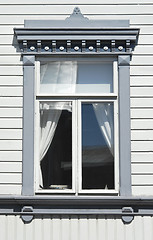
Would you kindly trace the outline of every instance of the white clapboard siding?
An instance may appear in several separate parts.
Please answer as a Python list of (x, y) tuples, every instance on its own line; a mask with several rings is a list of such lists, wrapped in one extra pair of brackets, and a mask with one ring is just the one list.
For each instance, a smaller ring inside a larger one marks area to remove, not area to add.
[[(145, 196), (146, 197), (151, 196), (152, 197), (153, 190), (153, 186), (149, 186), (145, 185), (147, 186), (132, 186), (132, 194), (136, 196), (142, 196), (140, 197)], [(147, 240), (147, 236), (146, 235), (146, 240)], [(140, 239), (139, 237), (138, 239)], [(141, 239), (143, 240), (143, 238)]]
[(23, 105), (23, 98), (21, 97), (0, 97), (0, 107), (22, 107)]
[(16, 76), (17, 74), (17, 76), (19, 75), (23, 75), (23, 70), (22, 66), (0, 66), (0, 73), (1, 77), (3, 75), (9, 75), (7, 76), (12, 75)]
[(149, 107), (153, 107), (153, 98), (149, 97), (150, 98), (131, 98), (131, 107), (132, 107), (135, 108), (133, 107), (139, 108), (144, 107), (148, 108)]
[(131, 27), (134, 28), (139, 28), (140, 30), (140, 34), (142, 35), (143, 34), (147, 34), (152, 35), (153, 34), (152, 29), (152, 24), (151, 26), (147, 25), (140, 24), (142, 25), (136, 24), (138, 25), (131, 24)]
[(9, 96), (7, 97), (12, 96), (18, 96), (16, 97), (20, 96), (23, 96), (23, 89), (24, 88), (15, 86), (13, 87), (2, 87), (1, 85), (0, 90), (0, 97), (5, 96)]
[(20, 119), (16, 118), (16, 119), (11, 118), (7, 119), (9, 118), (2, 118), (4, 119), (0, 118), (0, 126), (1, 130), (3, 128), (16, 128), (14, 129), (22, 128), (22, 119), (18, 118)]
[(131, 87), (130, 91), (131, 93), (131, 97), (138, 96), (143, 97), (144, 95), (144, 97), (148, 96), (152, 97), (153, 95), (153, 87)]
[(21, 184), (22, 178), (22, 177), (21, 173), (0, 173), (0, 184)]
[[(127, 0), (129, 1), (121, 0), (107, 0), (107, 3), (106, 1), (96, 0), (93, 3), (93, 0), (77, 0), (77, 2), (73, 2), (70, 0), (58, 0), (58, 2), (57, 4), (88, 4), (86, 5), (90, 4), (95, 5), (99, 4), (103, 5), (114, 4), (112, 5), (118, 4), (122, 4), (127, 5), (127, 3), (131, 5), (139, 4), (140, 5), (144, 4), (146, 5), (151, 4), (153, 3), (152, 0)], [(43, 0), (36, 0), (38, 1), (32, 0), (25, 0), (19, 1), (21, 0), (16, 0), (12, 2), (12, 0), (1, 0), (0, 5), (30, 5), (34, 4), (37, 5), (42, 4), (42, 1)], [(50, 5), (54, 5), (55, 3), (54, 1), (46, 0), (44, 0), (43, 3), (44, 4)]]
[(132, 130), (131, 133), (131, 140), (147, 140), (145, 141), (150, 140), (148, 141), (153, 140), (153, 130)]
[(134, 130), (139, 129), (153, 129), (153, 119), (132, 119), (131, 122), (131, 129), (136, 129)]
[(138, 45), (135, 47), (134, 54), (135, 55), (141, 55), (142, 58), (142, 55), (152, 55), (153, 53), (153, 51), (152, 46), (148, 45)]
[(142, 175), (132, 175), (132, 184), (133, 186), (136, 185), (134, 186), (139, 185), (145, 185), (143, 186), (148, 185), (152, 185), (153, 187), (153, 176), (151, 175), (144, 175), (140, 174)]
[[(140, 6), (127, 4), (125, 5), (101, 5), (95, 6), (94, 4), (92, 5), (88, 5), (88, 8), (85, 4), (80, 6), (81, 10), (84, 14), (95, 14), (93, 15), (99, 14), (103, 14), (107, 15), (108, 13), (112, 15), (122, 15), (133, 14), (137, 15), (142, 14), (152, 14), (153, 10), (153, 4), (149, 5), (138, 5)], [(6, 6), (7, 5), (1, 5), (0, 12), (0, 14), (14, 14), (16, 15), (20, 13), (21, 14), (43, 14), (54, 14), (71, 14), (74, 8), (74, 5), (67, 5), (63, 4), (51, 5), (39, 4), (41, 5), (26, 5), (26, 7), (23, 5), (17, 5), (19, 6), (14, 5), (10, 5)]]
[(131, 144), (131, 150), (134, 151), (153, 151), (153, 141), (132, 141)]
[(6, 45), (9, 44), (7, 45), (13, 44), (14, 37), (13, 34), (11, 35), (0, 35), (0, 45)]
[(10, 42), (10, 45), (0, 45), (0, 56), (7, 56), (7, 57), (11, 56), (12, 58), (12, 55), (15, 55), (20, 57), (20, 53), (16, 51), (18, 50), (13, 46), (12, 47)]
[(0, 140), (0, 150), (9, 150), (7, 151), (12, 150), (22, 150), (22, 140)]
[(131, 66), (130, 69), (130, 74), (133, 75), (143, 75), (147, 76), (148, 75), (152, 75), (153, 77), (153, 67), (151, 66)]
[(146, 163), (148, 164), (142, 163), (136, 163), (138, 164), (134, 163), (133, 163), (131, 167), (132, 174), (149, 174), (147, 175), (151, 174), (153, 177), (153, 164), (151, 163)]
[(139, 65), (140, 66), (145, 66), (149, 65), (150, 66), (151, 65), (152, 67), (153, 63), (153, 56), (145, 56), (141, 57), (137, 55), (135, 55), (131, 57), (133, 58), (132, 59), (130, 63), (131, 66)]
[(0, 66), (3, 65), (13, 65), (17, 66), (18, 65), (22, 65), (21, 57), (18, 55), (19, 56), (14, 55), (12, 56), (7, 57), (9, 56), (1, 56), (0, 59)]
[(139, 44), (153, 44), (153, 35), (147, 34), (149, 35), (141, 35), (140, 33), (139, 38)]
[(0, 184), (0, 193), (3, 194), (12, 194), (10, 195), (15, 194), (20, 195), (21, 193), (21, 186), (23, 185), (11, 184)]
[(142, 76), (131, 76), (130, 81), (130, 85), (133, 86), (145, 86), (143, 87), (148, 86), (152, 86), (153, 88), (153, 76), (144, 76), (146, 77)]
[(22, 163), (20, 162), (0, 162), (0, 173), (21, 173), (22, 169)]
[(140, 163), (138, 162), (142, 163), (146, 163), (151, 162), (153, 163), (153, 152), (132, 152), (131, 155), (131, 160), (133, 164), (135, 162)]
[(5, 25), (1, 25), (1, 22), (0, 25), (0, 34), (14, 34), (14, 28), (21, 28), (25, 26), (22, 24), (14, 25), (10, 25), (6, 27)]
[(141, 118), (145, 119), (149, 118), (153, 119), (153, 109), (131, 109), (131, 118), (136, 118), (134, 119), (138, 118), (141, 119)]
[(0, 87), (3, 86), (22, 86), (23, 84), (23, 77), (21, 76), (0, 76)]
[(22, 108), (0, 108), (0, 117), (4, 117), (2, 118), (7, 117), (9, 118), (10, 116), (11, 118), (14, 117), (18, 117), (16, 118), (21, 117), (22, 117)]
[(6, 161), (17, 162), (19, 161), (20, 163), (22, 160), (22, 151), (9, 151), (5, 150), (7, 151), (0, 151), (0, 161), (4, 162), (4, 161), (8, 162)]
[(0, 129), (0, 139), (9, 139), (7, 140), (12, 139), (22, 139), (22, 129)]

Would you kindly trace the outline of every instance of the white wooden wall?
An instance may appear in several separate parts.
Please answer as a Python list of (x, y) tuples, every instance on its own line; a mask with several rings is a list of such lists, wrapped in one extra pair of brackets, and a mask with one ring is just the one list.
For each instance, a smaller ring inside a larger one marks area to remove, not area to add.
[(0, 216), (0, 232), (2, 240), (65, 240), (130, 240), (153, 240), (153, 217), (135, 217), (134, 221), (128, 225), (124, 225), (121, 219), (116, 217), (112, 216), (108, 218), (104, 216), (102, 217), (98, 217), (94, 216), (90, 217), (68, 216), (69, 217), (62, 216), (61, 218), (58, 216), (47, 216), (49, 217), (42, 216), (33, 220), (30, 224), (24, 224), (21, 219), (17, 216)]
[(22, 153), (22, 96), (23, 78), (22, 63), (20, 60), (20, 55), (12, 45), (13, 41), (13, 27), (23, 27), (24, 19), (64, 19), (71, 14), (75, 6), (79, 6), (83, 14), (91, 19), (129, 19), (132, 27), (137, 27), (141, 29), (139, 39), (139, 43), (134, 52), (131, 64), (131, 134), (132, 158), (132, 185), (133, 195), (153, 195), (153, 0), (72, 0), (0, 0), (0, 194), (20, 194), (21, 190)]

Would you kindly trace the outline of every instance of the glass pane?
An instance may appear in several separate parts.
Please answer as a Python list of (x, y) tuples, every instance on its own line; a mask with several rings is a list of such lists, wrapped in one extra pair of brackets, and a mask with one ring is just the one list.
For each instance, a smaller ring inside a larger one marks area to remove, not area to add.
[(114, 132), (113, 103), (83, 103), (82, 106), (82, 189), (114, 189)]
[(91, 63), (87, 62), (89, 63), (78, 63), (78, 70), (77, 79), (76, 92), (79, 93), (109, 93), (113, 92), (113, 73), (112, 64), (110, 63), (98, 63), (100, 62)]
[(62, 62), (52, 62), (41, 66), (41, 76), (40, 89), (40, 93), (53, 94), (73, 94), (82, 93), (82, 94), (86, 93), (90, 94), (91, 93), (109, 93), (113, 92), (113, 67), (112, 63), (104, 63), (94, 62), (96, 63), (88, 62), (64, 61)]
[(40, 187), (47, 189), (72, 189), (72, 102), (48, 102), (46, 103), (41, 103), (40, 106), (40, 149)]

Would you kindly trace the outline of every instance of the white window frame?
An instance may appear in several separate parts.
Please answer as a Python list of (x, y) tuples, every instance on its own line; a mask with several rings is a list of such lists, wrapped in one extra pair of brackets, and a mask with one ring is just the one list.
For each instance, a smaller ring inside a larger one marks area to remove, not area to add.
[[(46, 194), (44, 193), (56, 194), (60, 193), (67, 194), (73, 194), (77, 195), (82, 194), (103, 194), (107, 195), (112, 194), (119, 195), (119, 155), (118, 120), (118, 66), (116, 58), (111, 59), (99, 58), (100, 59), (94, 58), (89, 59), (85, 58), (83, 59), (77, 58), (74, 60), (87, 62), (92, 61), (109, 62), (113, 63), (113, 93), (103, 94), (79, 94), (75, 95), (70, 94), (66, 96), (65, 94), (54, 94), (50, 95), (46, 94), (39, 94), (40, 72), (40, 65), (41, 59), (35, 62), (35, 82), (36, 90), (35, 95), (36, 99), (35, 104), (35, 127), (34, 158), (34, 163), (35, 169), (34, 173), (35, 179), (35, 193), (41, 193)], [(82, 170), (81, 157), (82, 154), (81, 149), (81, 102), (114, 102), (114, 161), (115, 165), (114, 169), (115, 173), (115, 188), (111, 190), (103, 189), (91, 190), (93, 189), (85, 190), (81, 189), (81, 180), (82, 176), (81, 175)], [(39, 140), (40, 138), (38, 129), (40, 128), (39, 113), (39, 103), (48, 101), (66, 101), (72, 102), (72, 163), (72, 189), (65, 189), (61, 190), (57, 189), (56, 190), (48, 189), (40, 189), (39, 184)], [(66, 58), (67, 59), (59, 58), (58, 57), (58, 61), (67, 60), (73, 60)], [(47, 62), (56, 61), (55, 57), (54, 59), (49, 59)], [(76, 124), (80, 130), (77, 131)], [(78, 100), (75, 99), (78, 98)]]

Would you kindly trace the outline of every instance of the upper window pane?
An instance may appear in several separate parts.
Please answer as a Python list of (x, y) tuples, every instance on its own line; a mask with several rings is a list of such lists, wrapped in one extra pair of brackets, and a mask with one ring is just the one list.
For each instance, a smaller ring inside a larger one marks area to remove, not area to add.
[(41, 64), (40, 93), (43, 94), (82, 94), (86, 93), (90, 94), (103, 93), (113, 93), (113, 67), (112, 63), (88, 62), (66, 61), (60, 62), (52, 62), (42, 65)]

